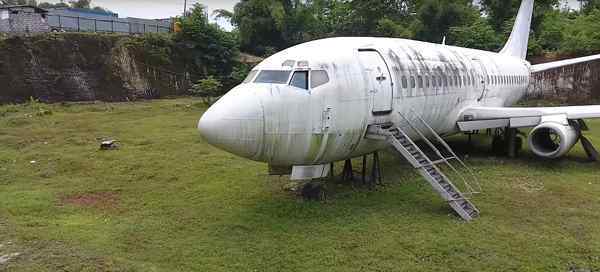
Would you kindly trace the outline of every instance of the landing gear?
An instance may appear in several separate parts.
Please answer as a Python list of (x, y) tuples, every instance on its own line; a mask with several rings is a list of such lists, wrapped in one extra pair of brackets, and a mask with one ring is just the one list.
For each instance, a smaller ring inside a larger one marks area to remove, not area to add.
[[(373, 154), (373, 160), (371, 176), (371, 181), (369, 185), (371, 188), (375, 185), (383, 185), (382, 178), (381, 168), (379, 155), (378, 151)], [(363, 176), (363, 184), (365, 178)]]
[(342, 174), (342, 181), (345, 182), (353, 182), (354, 180), (354, 175), (353, 171), (352, 162), (351, 160), (346, 160), (344, 164), (344, 166)]
[[(362, 160), (361, 179), (362, 185), (369, 186), (371, 189), (377, 185), (383, 185), (383, 178), (379, 153), (377, 152), (372, 154), (372, 159), (371, 172), (368, 176), (368, 160), (369, 155), (363, 155)], [(349, 184), (355, 187), (356, 183), (355, 174), (353, 170), (352, 160), (345, 160), (344, 165), (341, 176), (341, 182)], [(331, 169), (332, 172), (331, 177), (335, 177), (333, 171), (334, 164), (332, 162)]]
[[(383, 180), (382, 171), (379, 153), (375, 151), (372, 155), (371, 173), (368, 173), (368, 155), (363, 156), (362, 161), (361, 177), (362, 185), (372, 189), (377, 185), (383, 186)], [(322, 182), (316, 181), (312, 181), (305, 184), (300, 187), (299, 192), (303, 199), (314, 201), (325, 201), (327, 197), (327, 191), (325, 186)], [(341, 176), (341, 183), (349, 184), (353, 187), (355, 187), (357, 180), (353, 169), (352, 160), (345, 160)], [(336, 180), (334, 168), (335, 164), (331, 162), (329, 178), (332, 181)]]
[(302, 197), (306, 200), (319, 201), (325, 201), (326, 199), (326, 191), (323, 185), (319, 183), (311, 182), (307, 182), (302, 188), (301, 193)]
[(510, 158), (516, 158), (519, 154), (522, 149), (523, 145), (523, 139), (519, 136), (520, 132), (514, 128), (505, 128), (503, 129), (497, 129), (494, 133), (492, 144), (492, 152), (497, 155), (502, 156), (507, 156)]

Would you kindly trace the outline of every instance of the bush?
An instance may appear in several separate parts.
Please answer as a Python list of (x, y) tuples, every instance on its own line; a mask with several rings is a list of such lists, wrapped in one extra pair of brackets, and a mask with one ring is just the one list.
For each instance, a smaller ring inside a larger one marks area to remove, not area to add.
[(220, 81), (211, 76), (199, 81), (191, 87), (190, 91), (192, 95), (196, 96), (201, 98), (203, 102), (209, 105), (214, 102), (215, 98), (219, 96), (222, 85)]

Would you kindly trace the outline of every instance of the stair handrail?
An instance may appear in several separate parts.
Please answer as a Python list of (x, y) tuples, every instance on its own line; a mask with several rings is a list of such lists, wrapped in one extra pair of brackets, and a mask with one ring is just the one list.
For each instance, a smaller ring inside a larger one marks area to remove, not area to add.
[(422, 117), (415, 113), (413, 109), (409, 109), (420, 121), (436, 138), (439, 143), (443, 145), (447, 152), (449, 152), (469, 174), (471, 176), (471, 180), (474, 181), (478, 188), (477, 192), (473, 193), (480, 193), (483, 191), (480, 183), (476, 176), (474, 171), (462, 160), (460, 158), (447, 143)]
[(407, 123), (411, 128), (414, 131), (418, 134), (421, 139), (425, 141), (428, 146), (434, 151), (453, 172), (458, 175), (465, 185), (470, 192), (464, 193), (470, 195), (475, 194), (479, 194), (481, 191), (481, 186), (475, 177), (473, 173), (460, 159), (451, 149), (439, 135), (417, 114), (411, 109), (409, 109), (430, 131), (436, 138), (438, 142), (442, 142), (444, 146), (456, 160), (460, 162), (464, 167), (468, 169), (479, 189), (480, 190), (475, 190), (467, 180), (465, 176), (452, 165), (450, 161), (451, 158), (446, 158), (440, 151), (423, 133), (423, 132), (413, 125), (408, 118), (398, 111), (398, 113)]

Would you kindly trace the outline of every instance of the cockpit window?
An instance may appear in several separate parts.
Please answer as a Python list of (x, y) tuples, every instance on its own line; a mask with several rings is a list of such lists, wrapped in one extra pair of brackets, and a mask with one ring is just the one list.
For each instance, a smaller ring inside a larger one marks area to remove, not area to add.
[(308, 90), (308, 71), (295, 71), (293, 75), (290, 84), (292, 86), (303, 89)]
[(248, 75), (243, 82), (244, 83), (250, 83), (254, 78), (258, 72), (259, 71), (253, 70), (248, 74)]
[(311, 72), (311, 78), (310, 80), (311, 84), (311, 88), (315, 88), (325, 84), (329, 82), (329, 80), (330, 80), (326, 71), (320, 70), (316, 70)]
[(289, 76), (291, 72), (290, 71), (268, 70), (262, 70), (258, 75), (258, 76), (254, 82), (257, 83), (261, 83), (282, 84), (287, 84), (288, 82)]

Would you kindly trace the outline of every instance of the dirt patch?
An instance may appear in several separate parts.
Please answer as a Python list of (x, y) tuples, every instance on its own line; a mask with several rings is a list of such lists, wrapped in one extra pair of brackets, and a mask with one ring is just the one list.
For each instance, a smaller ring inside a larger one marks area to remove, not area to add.
[(82, 207), (88, 207), (103, 210), (113, 210), (118, 207), (120, 198), (118, 193), (114, 192), (92, 192), (90, 193), (78, 194), (61, 197), (61, 205), (72, 205)]

